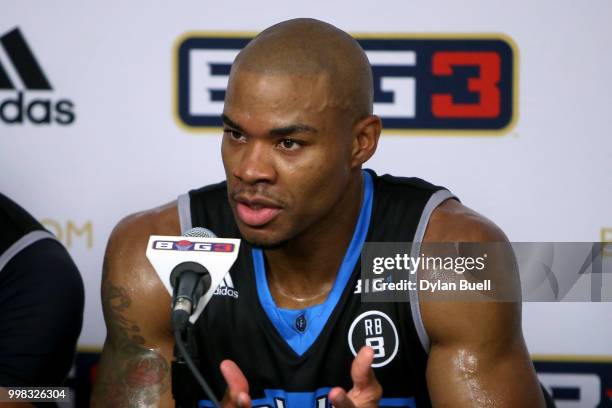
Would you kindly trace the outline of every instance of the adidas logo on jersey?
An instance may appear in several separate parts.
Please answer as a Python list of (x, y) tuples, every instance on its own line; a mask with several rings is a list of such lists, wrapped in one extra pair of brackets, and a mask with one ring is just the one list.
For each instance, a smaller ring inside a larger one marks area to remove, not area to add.
[(220, 296), (228, 296), (233, 298), (238, 299), (240, 293), (234, 287), (233, 281), (229, 272), (224, 278), (219, 285), (215, 290), (213, 294)]

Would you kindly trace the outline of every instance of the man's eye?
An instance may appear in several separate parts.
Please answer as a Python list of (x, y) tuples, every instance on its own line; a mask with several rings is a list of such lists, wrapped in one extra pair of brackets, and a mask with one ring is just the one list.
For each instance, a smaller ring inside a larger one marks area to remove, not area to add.
[(239, 132), (234, 130), (229, 129), (225, 129), (224, 132), (224, 134), (229, 136), (234, 139), (239, 140), (242, 136), (243, 135)]
[(283, 149), (290, 150), (295, 150), (301, 146), (298, 142), (292, 139), (283, 139), (280, 141), (280, 145)]

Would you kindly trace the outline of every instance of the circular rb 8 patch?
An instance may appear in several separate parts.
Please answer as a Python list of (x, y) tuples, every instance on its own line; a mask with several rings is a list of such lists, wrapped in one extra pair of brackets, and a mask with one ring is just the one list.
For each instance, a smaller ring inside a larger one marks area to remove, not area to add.
[(389, 316), (380, 311), (372, 310), (360, 314), (351, 324), (348, 334), (348, 342), (351, 352), (356, 356), (357, 352), (364, 346), (368, 346), (372, 348), (374, 352), (374, 358), (372, 366), (375, 368), (384, 366), (391, 362), (397, 353), (399, 344), (397, 329)]

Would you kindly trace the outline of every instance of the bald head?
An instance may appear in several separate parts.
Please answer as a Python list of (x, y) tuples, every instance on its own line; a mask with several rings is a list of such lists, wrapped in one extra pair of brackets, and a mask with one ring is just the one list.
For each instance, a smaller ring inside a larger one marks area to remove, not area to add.
[(343, 31), (327, 23), (312, 19), (292, 19), (269, 27), (254, 38), (236, 57), (230, 75), (230, 80), (241, 71), (266, 75), (297, 75), (325, 81), (328, 92), (329, 105), (347, 114), (354, 122), (372, 113), (373, 90), (371, 69), (365, 53), (356, 40)]

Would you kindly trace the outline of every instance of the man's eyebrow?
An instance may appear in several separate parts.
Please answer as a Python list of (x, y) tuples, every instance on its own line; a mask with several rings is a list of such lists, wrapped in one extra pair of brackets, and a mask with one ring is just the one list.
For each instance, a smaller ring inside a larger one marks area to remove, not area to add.
[(244, 130), (237, 124), (230, 119), (227, 115), (223, 114), (222, 113), (221, 118), (224, 123), (237, 130), (244, 133)]
[[(316, 133), (319, 131), (317, 129), (311, 126), (304, 124), (295, 124), (271, 129), (268, 133), (272, 136), (278, 137), (279, 136), (288, 136), (292, 134), (299, 133), (307, 132), (312, 133)], [(226, 114), (222, 114), (221, 117), (222, 121), (227, 125), (243, 133), (245, 133), (242, 127), (229, 118)]]
[(311, 126), (303, 124), (293, 124), (295, 125), (290, 125), (278, 128), (271, 129), (269, 132), (270, 135), (275, 136), (288, 136), (295, 133), (301, 133), (305, 132), (314, 133), (318, 133), (317, 129)]

